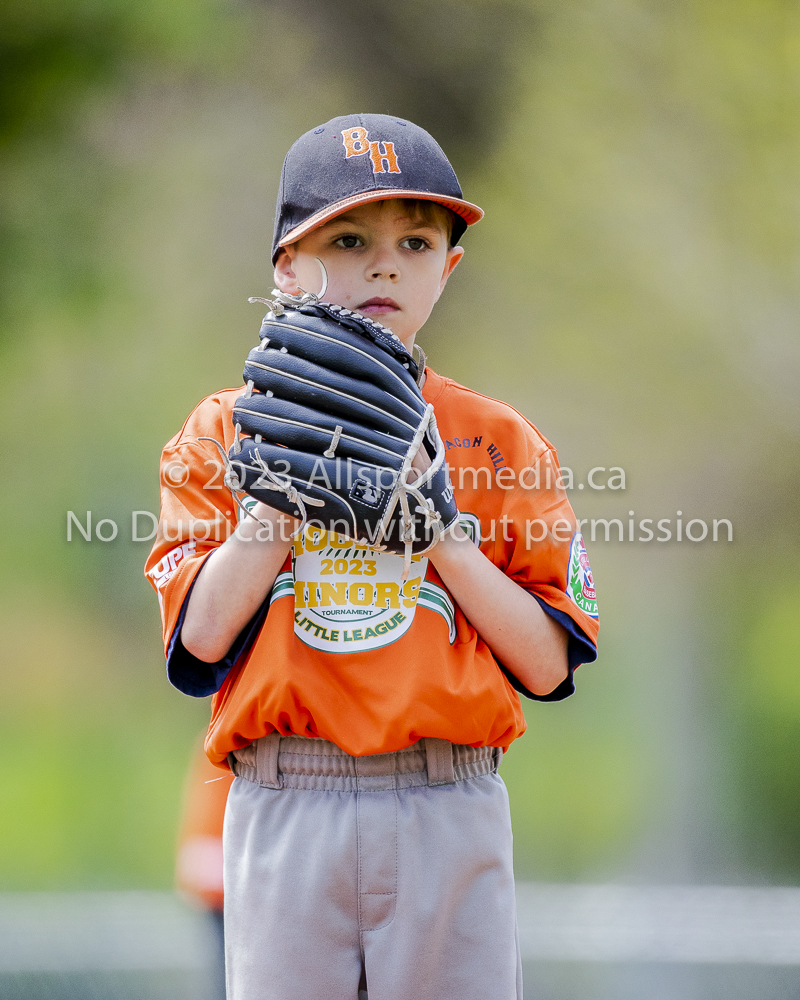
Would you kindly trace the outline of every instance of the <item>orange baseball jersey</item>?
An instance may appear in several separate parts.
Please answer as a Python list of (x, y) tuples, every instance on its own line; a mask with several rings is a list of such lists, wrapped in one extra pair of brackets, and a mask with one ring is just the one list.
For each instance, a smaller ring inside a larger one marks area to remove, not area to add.
[[(214, 695), (205, 752), (223, 767), (227, 754), (273, 731), (326, 738), (355, 756), (399, 750), (428, 735), (461, 744), (507, 746), (526, 730), (518, 692), (535, 697), (499, 663), (459, 609), (426, 556), (415, 557), (408, 579), (402, 582), (403, 558), (309, 526), (297, 539), (265, 602), (222, 660), (211, 665), (195, 658), (181, 645), (180, 633), (191, 588), (204, 561), (237, 525), (237, 508), (223, 482), (223, 467), (211, 437), (228, 449), (233, 441), (232, 406), (242, 390), (228, 388), (203, 400), (163, 451), (161, 467), (161, 514), (159, 533), (144, 570), (160, 598), (169, 681), (188, 695)], [(434, 405), (464, 530), (494, 564), (525, 589), (569, 632), (569, 677), (544, 700), (557, 700), (573, 693), (573, 668), (596, 658), (597, 602), (586, 550), (559, 475), (557, 454), (547, 440), (512, 407), (481, 395), (427, 369), (423, 397)]]

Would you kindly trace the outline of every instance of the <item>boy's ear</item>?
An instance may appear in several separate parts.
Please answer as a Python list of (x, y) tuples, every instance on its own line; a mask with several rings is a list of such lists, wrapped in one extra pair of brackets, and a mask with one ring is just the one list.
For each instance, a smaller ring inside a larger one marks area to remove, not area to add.
[(291, 255), (287, 248), (281, 248), (279, 255), (274, 268), (274, 280), (277, 287), (280, 291), (289, 294), (296, 294), (300, 291), (296, 275), (293, 269), (293, 260)]
[(457, 265), (464, 255), (464, 249), (459, 246), (449, 248), (445, 264), (440, 282), (437, 299), (441, 294), (450, 276)]

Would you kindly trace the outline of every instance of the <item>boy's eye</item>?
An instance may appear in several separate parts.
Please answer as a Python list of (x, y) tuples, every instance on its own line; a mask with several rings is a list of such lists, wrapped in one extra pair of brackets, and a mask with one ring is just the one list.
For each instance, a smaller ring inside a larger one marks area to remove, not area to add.
[(363, 245), (363, 241), (358, 237), (354, 235), (345, 235), (338, 238), (335, 243), (343, 248), (350, 249)]
[(428, 248), (428, 242), (424, 239), (420, 237), (411, 237), (401, 242), (401, 246), (406, 247), (413, 251), (419, 251)]

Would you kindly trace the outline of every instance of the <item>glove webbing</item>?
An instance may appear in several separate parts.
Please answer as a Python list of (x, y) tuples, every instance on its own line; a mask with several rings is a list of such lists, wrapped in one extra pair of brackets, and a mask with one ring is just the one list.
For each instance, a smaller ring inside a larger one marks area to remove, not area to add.
[[(417, 500), (418, 505), (414, 511), (425, 516), (425, 528), (433, 530), (434, 538), (431, 548), (438, 542), (442, 534), (440, 513), (434, 508), (432, 500), (423, 496), (418, 487), (408, 484), (408, 477), (411, 471), (413, 459), (420, 450), (424, 436), (431, 422), (435, 420), (433, 404), (428, 404), (426, 410), (404, 459), (396, 487), (396, 499), (400, 504), (402, 516), (402, 527), (400, 539), (404, 544), (404, 564), (401, 580), (406, 581), (410, 571), (414, 537), (413, 528), (413, 519), (408, 500), (409, 494)], [(442, 463), (439, 455), (420, 479), (430, 479)], [(391, 505), (383, 519), (379, 533), (381, 538), (394, 511), (396, 503)]]

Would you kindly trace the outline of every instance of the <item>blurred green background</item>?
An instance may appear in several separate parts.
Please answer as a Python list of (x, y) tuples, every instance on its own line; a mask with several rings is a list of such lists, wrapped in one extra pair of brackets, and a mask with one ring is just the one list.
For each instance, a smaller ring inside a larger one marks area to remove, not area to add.
[[(391, 3), (228, 0), (29, 0), (0, 10), (0, 405), (2, 409), (2, 765), (0, 769), (0, 889), (170, 887), (182, 781), (193, 742), (208, 717), (208, 703), (183, 697), (165, 682), (156, 599), (141, 575), (149, 544), (131, 542), (131, 510), (158, 510), (158, 452), (201, 396), (239, 382), (242, 360), (255, 340), (261, 313), (245, 299), (269, 293), (272, 216), (282, 156), (299, 133), (337, 114), (368, 110), (408, 117), (432, 131), (450, 155), (468, 198), (486, 208), (486, 219), (464, 237), (467, 255), (420, 339), (437, 371), (514, 404), (550, 438), (576, 476), (571, 498), (579, 518), (691, 518), (732, 520), (733, 542), (588, 542), (603, 615), (599, 661), (578, 671), (578, 696), (560, 705), (528, 705), (529, 730), (503, 763), (513, 803), (519, 873), (525, 878), (791, 882), (800, 878), (800, 659), (797, 507), (800, 423), (800, 8), (787, 0), (575, 0), (395, 0)], [(67, 510), (120, 524), (114, 542), (67, 540)], [(625, 491), (577, 491), (592, 466), (624, 468)]]

